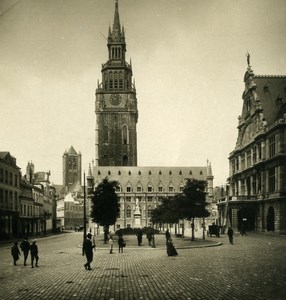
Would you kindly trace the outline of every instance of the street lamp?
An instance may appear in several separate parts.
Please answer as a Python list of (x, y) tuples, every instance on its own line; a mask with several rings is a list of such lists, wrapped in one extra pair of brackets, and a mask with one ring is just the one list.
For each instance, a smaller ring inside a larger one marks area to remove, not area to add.
[(84, 229), (83, 237), (83, 241), (85, 241), (86, 237), (86, 193), (85, 178), (85, 171), (84, 174), (84, 200), (83, 205), (84, 203), (83, 210), (84, 210), (83, 213)]

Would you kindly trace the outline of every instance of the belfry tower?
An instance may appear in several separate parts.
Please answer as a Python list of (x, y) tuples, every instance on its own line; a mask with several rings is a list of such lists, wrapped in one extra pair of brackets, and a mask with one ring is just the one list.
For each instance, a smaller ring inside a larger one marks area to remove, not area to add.
[(136, 127), (138, 116), (136, 93), (135, 85), (132, 81), (132, 66), (125, 61), (125, 56), (126, 48), (124, 28), (120, 24), (118, 5), (118, 0), (115, 0), (115, 9), (114, 20), (112, 29), (109, 27), (107, 43), (108, 51), (108, 61), (102, 65), (102, 82), (98, 84), (96, 91), (95, 112), (96, 113), (95, 144), (96, 151), (95, 156), (97, 166), (137, 166), (137, 132)]

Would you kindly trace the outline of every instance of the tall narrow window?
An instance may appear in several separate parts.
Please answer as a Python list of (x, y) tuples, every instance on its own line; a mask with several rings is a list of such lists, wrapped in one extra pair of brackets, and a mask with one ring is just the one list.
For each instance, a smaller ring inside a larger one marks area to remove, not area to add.
[(122, 129), (122, 144), (126, 145), (127, 144), (129, 143), (128, 134), (128, 128), (125, 124)]
[(251, 160), (251, 150), (249, 150), (246, 152), (247, 162), (247, 167), (250, 167), (252, 165)]
[(106, 125), (103, 129), (103, 141), (104, 143), (108, 143), (109, 141), (109, 130), (107, 126)]
[(126, 210), (126, 216), (127, 218), (131, 218), (131, 209), (129, 205)]
[(275, 167), (270, 169), (269, 168), (268, 175), (268, 189), (270, 193), (275, 191)]
[(109, 72), (109, 89), (113, 89), (113, 76), (112, 72)]
[(117, 91), (118, 87), (118, 74), (116, 71), (114, 74), (114, 89), (116, 89)]
[(271, 135), (273, 136), (269, 137), (269, 157), (271, 157), (275, 156), (276, 152), (276, 148), (275, 145), (276, 147), (275, 139), (275, 135)]
[(253, 151), (252, 157), (253, 163), (254, 165), (257, 161), (257, 146), (254, 146)]
[(121, 72), (119, 72), (119, 89), (123, 89), (123, 73)]

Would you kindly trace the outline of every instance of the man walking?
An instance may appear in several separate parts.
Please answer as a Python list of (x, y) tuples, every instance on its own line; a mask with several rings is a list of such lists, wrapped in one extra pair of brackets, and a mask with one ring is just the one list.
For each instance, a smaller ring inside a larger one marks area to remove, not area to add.
[(88, 270), (92, 270), (91, 266), (90, 265), (93, 260), (93, 249), (95, 246), (96, 245), (92, 245), (92, 241), (91, 240), (92, 234), (90, 233), (88, 233), (86, 238), (83, 244), (83, 256), (85, 255), (87, 260), (86, 264), (84, 264), (85, 269)]
[(38, 262), (39, 258), (38, 253), (38, 246), (36, 244), (36, 240), (33, 240), (31, 247), (30, 245), (31, 261), (31, 268), (34, 268), (34, 259), (35, 261), (35, 266), (38, 267)]
[(23, 251), (24, 257), (24, 266), (27, 266), (26, 262), (27, 260), (30, 248), (30, 244), (27, 239), (26, 236), (23, 241), (22, 241), (20, 245), (21, 251)]

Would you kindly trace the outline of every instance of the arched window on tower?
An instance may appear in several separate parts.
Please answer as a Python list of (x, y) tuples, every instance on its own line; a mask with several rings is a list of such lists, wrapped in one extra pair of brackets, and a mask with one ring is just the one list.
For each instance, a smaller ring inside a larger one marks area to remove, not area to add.
[(123, 73), (121, 72), (119, 72), (119, 89), (121, 89), (122, 91), (123, 87)]
[(113, 87), (113, 73), (111, 72), (109, 72), (109, 89), (111, 89), (112, 91)]
[(122, 159), (122, 162), (123, 166), (127, 166), (128, 164), (128, 156), (126, 155), (124, 155)]
[(126, 145), (129, 144), (128, 132), (128, 128), (127, 125), (124, 125), (122, 128), (122, 144)]
[(115, 72), (114, 75), (114, 89), (117, 90), (118, 88), (118, 78), (119, 80), (118, 76), (118, 72)]
[(104, 126), (103, 131), (103, 143), (105, 143), (105, 144), (109, 142), (109, 131), (108, 126)]

